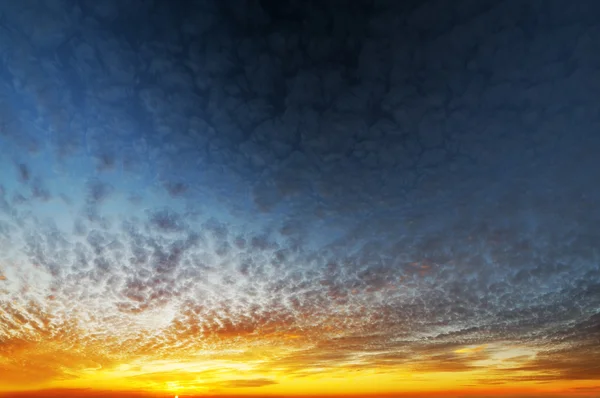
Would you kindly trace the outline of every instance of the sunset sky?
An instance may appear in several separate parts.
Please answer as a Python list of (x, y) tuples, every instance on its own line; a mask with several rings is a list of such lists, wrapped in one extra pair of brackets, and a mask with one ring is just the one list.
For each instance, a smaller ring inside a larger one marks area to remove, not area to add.
[(0, 398), (268, 397), (600, 397), (600, 2), (592, 0), (422, 1), (168, 0), (0, 0)]

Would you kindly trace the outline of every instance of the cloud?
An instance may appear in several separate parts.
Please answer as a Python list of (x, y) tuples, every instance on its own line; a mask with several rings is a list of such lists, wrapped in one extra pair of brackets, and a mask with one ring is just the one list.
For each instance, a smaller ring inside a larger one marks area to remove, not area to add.
[(149, 397), (148, 392), (126, 391), (115, 391), (113, 390), (107, 391), (88, 389), (83, 388), (81, 389), (44, 389), (33, 391), (10, 392), (3, 395), (9, 398), (29, 398), (46, 397), (50, 398), (69, 397), (84, 397), (97, 398), (104, 397), (108, 395), (120, 398), (142, 398)]
[[(135, 8), (111, 0), (102, 6), (24, 10), (18, 5), (3, 5), (7, 39), (2, 43), (4, 92), (1, 97), (0, 147), (25, 162), (0, 159), (0, 228), (1, 294), (0, 339), (9, 346), (24, 341), (38, 348), (59, 334), (77, 342), (86, 353), (106, 338), (102, 353), (109, 362), (123, 355), (171, 358), (229, 344), (288, 347), (291, 351), (265, 359), (265, 367), (279, 366), (298, 377), (317, 365), (325, 371), (340, 367), (379, 368), (409, 367), (421, 372), (474, 372), (493, 360), (494, 351), (455, 352), (466, 347), (497, 343), (533, 347), (539, 354), (510, 366), (527, 374), (522, 377), (494, 368), (503, 381), (591, 380), (600, 377), (594, 368), (600, 299), (598, 258), (598, 138), (588, 132), (597, 130), (594, 44), (598, 35), (592, 13), (570, 3), (558, 10), (533, 4), (528, 14), (516, 3), (474, 4), (434, 13), (428, 4), (401, 5), (391, 1), (320, 10), (288, 3), (233, 7), (207, 2), (176, 13), (165, 5)], [(64, 376), (28, 354), (29, 379), (49, 380)], [(231, 384), (266, 383), (271, 379), (231, 380)], [(2, 370), (13, 376), (17, 368), (13, 362)], [(65, 329), (65, 321), (86, 327)], [(173, 34), (157, 35), (151, 26)], [(537, 31), (537, 23), (548, 27), (548, 32)], [(113, 30), (115, 24), (132, 29)]]
[(38, 177), (33, 180), (31, 188), (31, 194), (33, 198), (43, 202), (49, 201), (52, 197), (52, 195), (44, 183), (43, 180)]
[(484, 368), (485, 365), (478, 365), (477, 362), (486, 360), (490, 358), (489, 354), (485, 352), (480, 352), (470, 355), (452, 353), (434, 354), (421, 359), (417, 359), (412, 366), (418, 372), (459, 372), (470, 371)]
[(17, 169), (20, 180), (24, 183), (27, 183), (31, 177), (29, 169), (26, 164), (22, 163), (17, 164)]
[(181, 182), (169, 182), (164, 184), (169, 194), (174, 197), (177, 197), (184, 194), (187, 190), (188, 188), (186, 184)]
[[(85, 369), (111, 365), (111, 361), (103, 355), (101, 350), (96, 351), (82, 352), (81, 345), (77, 343), (71, 329), (66, 325), (61, 328), (56, 328), (56, 324), (50, 319), (38, 319), (34, 313), (31, 309), (28, 314), (30, 318), (13, 313), (13, 320), (20, 325), (32, 326), (44, 340), (43, 344), (23, 338), (6, 339), (2, 337), (2, 348), (0, 352), (3, 358), (0, 369), (5, 377), (3, 381), (3, 387), (19, 390), (26, 384), (30, 389), (42, 387), (50, 381), (56, 381), (74, 379), (78, 378)], [(45, 313), (40, 313), (37, 317), (47, 317)], [(86, 344), (93, 344), (91, 341)], [(71, 348), (67, 349), (69, 344)]]
[(178, 213), (174, 212), (167, 208), (156, 211), (149, 215), (149, 223), (150, 227), (163, 232), (178, 232), (184, 229), (183, 221)]
[(597, 380), (600, 376), (600, 371), (596, 363), (596, 358), (598, 354), (598, 350), (593, 342), (592, 345), (582, 345), (563, 350), (551, 350), (538, 354), (536, 358), (511, 369), (513, 371), (534, 373), (534, 376), (507, 376), (508, 380), (515, 381), (523, 381), (530, 380), (534, 381), (577, 380)]
[(223, 387), (230, 388), (246, 388), (261, 387), (276, 384), (278, 383), (274, 381), (269, 379), (240, 379), (236, 380), (230, 380), (226, 382), (221, 384)]
[(104, 201), (113, 193), (114, 189), (110, 184), (101, 181), (97, 179), (93, 179), (87, 182), (87, 199), (89, 203), (93, 205), (102, 203)]

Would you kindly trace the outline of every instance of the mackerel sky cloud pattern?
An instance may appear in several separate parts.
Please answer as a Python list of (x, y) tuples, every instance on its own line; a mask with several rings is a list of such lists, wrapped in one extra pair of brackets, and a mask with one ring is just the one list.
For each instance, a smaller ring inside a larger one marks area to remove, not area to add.
[[(354, 1), (345, 3), (308, 1), (57, 1), (0, 3), (0, 387), (16, 390), (35, 379), (35, 386), (83, 377), (96, 369), (121, 371), (138, 385), (159, 388), (175, 377), (182, 388), (244, 364), (241, 376), (204, 383), (206, 391), (254, 391), (279, 385), (278, 372), (299, 379), (340, 369), (407, 369), (416, 373), (491, 371), (471, 382), (483, 385), (600, 379), (600, 108), (599, 3), (592, 1)], [(187, 362), (201, 355), (207, 366), (174, 377), (168, 361)], [(503, 358), (504, 347), (519, 347), (509, 359)], [(151, 376), (140, 364), (155, 363)]]

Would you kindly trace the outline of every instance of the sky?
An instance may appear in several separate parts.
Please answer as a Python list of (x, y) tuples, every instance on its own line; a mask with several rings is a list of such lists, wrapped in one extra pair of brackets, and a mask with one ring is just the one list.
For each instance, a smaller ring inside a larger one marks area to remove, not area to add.
[(600, 2), (589, 0), (366, 1), (234, 0), (171, 1), (151, 0), (0, 0), (0, 397), (348, 397), (600, 397), (600, 51)]

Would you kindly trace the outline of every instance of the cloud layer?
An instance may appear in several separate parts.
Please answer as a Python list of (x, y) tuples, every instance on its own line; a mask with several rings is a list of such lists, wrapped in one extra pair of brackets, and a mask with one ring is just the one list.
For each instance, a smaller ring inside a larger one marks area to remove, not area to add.
[[(153, 3), (58, 1), (42, 5), (2, 4), (0, 51), (0, 374), (9, 374), (12, 386), (73, 378), (98, 367), (109, 369), (139, 356), (154, 360), (190, 358), (200, 352), (253, 347), (265, 350), (265, 360), (252, 366), (262, 375), (273, 369), (298, 377), (342, 368), (379, 369), (403, 367), (419, 372), (461, 372), (490, 367), (499, 382), (599, 379), (600, 227), (598, 104), (600, 59), (594, 50), (600, 35), (595, 1), (527, 3), (517, 1), (460, 3), (353, 2), (342, 8), (331, 2), (262, 1)], [(277, 383), (268, 377), (224, 381), (222, 388), (257, 388)], [(525, 347), (533, 352), (502, 367), (498, 355), (506, 347)], [(268, 347), (280, 347), (284, 352), (268, 356)], [(480, 346), (486, 349), (460, 353), (461, 348)], [(239, 352), (226, 360), (243, 359)]]

